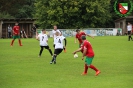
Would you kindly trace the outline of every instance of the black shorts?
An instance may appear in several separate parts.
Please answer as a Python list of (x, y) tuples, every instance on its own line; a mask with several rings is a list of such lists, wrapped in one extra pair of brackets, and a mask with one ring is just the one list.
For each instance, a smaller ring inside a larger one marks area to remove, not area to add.
[(42, 48), (49, 49), (49, 46), (39, 46)]
[(55, 49), (54, 54), (59, 55), (62, 51), (64, 49)]
[(128, 35), (131, 35), (131, 31), (128, 31)]

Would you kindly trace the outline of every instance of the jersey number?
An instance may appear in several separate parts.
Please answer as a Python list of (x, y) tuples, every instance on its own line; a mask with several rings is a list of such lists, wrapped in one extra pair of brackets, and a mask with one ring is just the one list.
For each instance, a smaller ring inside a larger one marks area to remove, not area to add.
[(61, 40), (59, 39), (58, 43), (61, 43)]
[(44, 37), (43, 35), (42, 38), (42, 42), (44, 38)]

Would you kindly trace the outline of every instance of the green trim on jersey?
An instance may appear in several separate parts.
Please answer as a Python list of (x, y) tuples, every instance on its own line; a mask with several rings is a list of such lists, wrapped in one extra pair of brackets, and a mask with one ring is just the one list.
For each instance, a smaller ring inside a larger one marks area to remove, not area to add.
[(85, 62), (87, 65), (91, 65), (92, 61), (94, 57), (89, 58), (91, 57), (86, 57)]

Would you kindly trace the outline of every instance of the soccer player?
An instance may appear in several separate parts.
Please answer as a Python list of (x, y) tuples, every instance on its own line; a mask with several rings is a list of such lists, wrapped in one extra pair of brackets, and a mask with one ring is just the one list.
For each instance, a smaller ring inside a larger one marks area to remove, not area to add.
[(86, 36), (84, 35), (83, 34), (81, 38), (83, 42), (84, 43), (80, 46), (82, 47), (72, 53), (75, 54), (80, 51), (83, 53), (82, 60), (83, 60), (86, 55), (85, 63), (84, 72), (83, 71), (82, 75), (86, 75), (88, 70), (88, 68), (90, 68), (96, 71), (96, 75), (95, 73), (96, 77), (99, 73), (100, 75), (100, 70), (98, 70), (95, 66), (91, 64), (94, 57), (94, 52), (92, 47), (89, 41), (86, 40)]
[(21, 46), (22, 46), (20, 38), (20, 27), (18, 26), (18, 22), (16, 22), (14, 27), (13, 28), (12, 33), (13, 31), (13, 39), (10, 46), (13, 46), (13, 44), (16, 38), (18, 38), (19, 44)]
[(76, 31), (77, 33), (75, 37), (75, 44), (77, 39), (78, 39), (79, 43), (79, 48), (82, 43), (82, 42), (81, 36), (83, 35), (88, 36), (94, 39), (94, 37), (89, 35), (84, 32), (80, 32), (80, 30), (78, 28)]
[[(56, 64), (56, 59), (57, 55), (58, 55), (62, 52), (63, 48), (63, 47), (66, 47), (67, 41), (65, 37), (60, 36), (60, 33), (58, 32), (55, 33), (56, 36), (54, 40), (55, 44), (55, 46), (53, 58), (50, 63), (51, 65), (54, 61), (54, 64)], [(64, 46), (63, 45), (63, 39), (65, 42), (65, 46)]]
[[(58, 28), (57, 30), (57, 25), (52, 26), (54, 27), (54, 30), (52, 30), (53, 36), (54, 41), (55, 40), (56, 34), (57, 31), (61, 37), (62, 35), (62, 34), (60, 30)], [(65, 53), (66, 51), (65, 47), (64, 49), (63, 47), (64, 51)], [(55, 48), (55, 41), (53, 47)]]
[(50, 51), (48, 52), (52, 55), (50, 56), (53, 56), (53, 54), (51, 50), (48, 45), (48, 38), (46, 34), (46, 30), (44, 29), (43, 29), (41, 34), (40, 34), (35, 38), (40, 41), (40, 46), (41, 48), (39, 53), (39, 57), (40, 57), (42, 53), (44, 48), (48, 50)]
[(128, 40), (129, 42), (131, 38), (132, 42), (133, 40), (131, 36), (132, 32), (131, 34), (132, 30), (132, 25), (128, 22), (127, 28), (128, 34)]

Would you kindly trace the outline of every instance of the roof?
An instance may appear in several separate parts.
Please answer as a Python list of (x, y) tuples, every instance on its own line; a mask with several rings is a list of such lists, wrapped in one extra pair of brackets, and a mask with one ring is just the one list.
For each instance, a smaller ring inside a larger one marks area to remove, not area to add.
[(0, 22), (1, 20), (4, 21), (33, 21), (38, 19), (32, 18), (8, 18), (10, 19), (6, 18), (7, 19), (3, 18), (0, 18)]
[(123, 17), (115, 20), (115, 22), (125, 19), (129, 19), (133, 18), (133, 16), (126, 16), (128, 17)]

